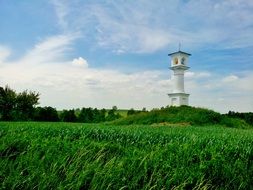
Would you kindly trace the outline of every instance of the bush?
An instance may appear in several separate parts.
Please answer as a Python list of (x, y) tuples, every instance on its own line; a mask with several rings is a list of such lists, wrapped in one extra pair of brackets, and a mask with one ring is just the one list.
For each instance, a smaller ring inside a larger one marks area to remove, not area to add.
[(113, 106), (113, 109), (109, 110), (106, 119), (105, 117), (106, 121), (111, 121), (116, 120), (122, 117), (119, 113), (116, 114), (115, 112), (116, 110)]
[(105, 121), (105, 115), (106, 111), (105, 109), (99, 110), (96, 108), (95, 109), (89, 108), (82, 108), (80, 114), (78, 116), (78, 120), (79, 122), (90, 123), (97, 123)]
[(226, 114), (225, 115), (232, 118), (239, 118), (244, 120), (249, 124), (252, 126), (253, 126), (253, 114), (252, 112), (242, 113), (231, 111), (230, 111)]
[(75, 114), (75, 110), (73, 109), (71, 110), (63, 110), (63, 111), (60, 115), (60, 117), (61, 121), (66, 122), (76, 122), (77, 120), (77, 116)]
[(51, 107), (38, 107), (35, 109), (34, 120), (37, 121), (55, 121), (55, 122), (60, 120), (56, 109)]
[(227, 127), (236, 128), (240, 128), (245, 129), (250, 128), (250, 125), (248, 123), (241, 119), (237, 118), (230, 118), (226, 116), (224, 116), (221, 121), (221, 124), (227, 126)]

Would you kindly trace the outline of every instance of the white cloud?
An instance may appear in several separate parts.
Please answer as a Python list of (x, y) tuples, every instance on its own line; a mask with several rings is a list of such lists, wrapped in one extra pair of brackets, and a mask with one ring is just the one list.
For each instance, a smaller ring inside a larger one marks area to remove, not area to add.
[(251, 1), (245, 0), (234, 1), (234, 0), (223, 1), (201, 0), (192, 0), (181, 7), (186, 10), (184, 15), (188, 17), (187, 21), (190, 20), (189, 24), (184, 23), (184, 26), (189, 27), (191, 32), (195, 32), (191, 36), (199, 43), (205, 44), (207, 43), (214, 43), (218, 45), (217, 47), (227, 47), (233, 48), (246, 47), (253, 43), (251, 35), (253, 31), (252, 25), (253, 15), (252, 8), (253, 10), (253, 5)]
[[(145, 107), (150, 108), (163, 106), (167, 104), (167, 99), (166, 92), (169, 87), (161, 76), (163, 73), (159, 71), (150, 71), (136, 72), (128, 74), (112, 69), (99, 69), (89, 68), (86, 60), (82, 56), (71, 61), (65, 58), (65, 54), (71, 49), (71, 45), (74, 39), (68, 36), (61, 35), (48, 38), (40, 42), (32, 49), (19, 59), (12, 62), (8, 62), (4, 61), (0, 66), (0, 77), (1, 75), (0, 85), (3, 86), (7, 84), (18, 91), (27, 89), (37, 91), (41, 93), (41, 99), (40, 101), (42, 106), (47, 105), (53, 106), (59, 109), (66, 108), (89, 106), (96, 107), (105, 107), (110, 108), (113, 104), (123, 108), (132, 108), (130, 107), (140, 108)], [(73, 67), (73, 64), (82, 66), (86, 69), (80, 69), (80, 67)]]
[(34, 46), (34, 48), (27, 52), (25, 56), (20, 60), (18, 61), (28, 64), (42, 63), (57, 62), (62, 61), (63, 58), (64, 60), (64, 54), (66, 51), (70, 51), (72, 47), (73, 41), (77, 39), (80, 35), (73, 33), (72, 34), (60, 35), (52, 36), (45, 39)]
[(211, 77), (211, 73), (209, 72), (200, 72), (198, 75), (199, 78), (204, 78)]
[[(12, 88), (24, 89), (28, 88), (37, 91), (41, 92), (41, 101), (42, 105), (48, 105), (55, 106), (59, 108), (66, 108), (87, 106), (98, 107), (105, 107), (109, 108), (113, 105), (116, 105), (122, 108), (129, 108), (133, 107), (138, 108), (146, 107), (150, 108), (155, 107), (159, 107), (163, 105), (167, 105), (167, 98), (166, 93), (169, 86), (169, 82), (166, 87), (166, 81), (160, 78), (159, 72), (153, 71), (127, 74), (114, 70), (102, 70), (89, 68), (83, 69), (79, 69), (76, 67), (72, 67), (71, 64), (46, 64), (42, 65), (36, 65), (30, 66), (22, 65), (10, 65), (6, 68), (0, 69), (0, 74), (3, 79), (0, 84), (9, 84)], [(10, 73), (14, 73), (14, 75), (10, 75)]]
[(6, 60), (7, 57), (8, 59), (8, 57), (11, 53), (9, 49), (10, 48), (8, 48), (1, 46), (0, 47), (0, 63)]
[(185, 74), (185, 78), (194, 79), (194, 78), (197, 79), (202, 78), (206, 78), (211, 77), (211, 73), (209, 72), (205, 72), (201, 71), (203, 72), (198, 72), (186, 71)]
[(222, 79), (223, 82), (228, 83), (236, 81), (239, 79), (238, 76), (234, 75), (230, 75)]
[(87, 68), (88, 67), (88, 63), (87, 60), (86, 60), (81, 57), (73, 59), (72, 64), (76, 66), (81, 66)]
[(66, 19), (67, 14), (68, 16), (69, 11), (69, 7), (67, 5), (65, 0), (52, 0), (53, 6), (54, 4), (56, 14), (58, 19), (58, 23), (61, 28), (65, 30), (68, 28), (68, 23)]
[(150, 17), (144, 9), (142, 11), (136, 10), (136, 7), (129, 7), (129, 4), (127, 3), (122, 6), (117, 6), (112, 3), (112, 8), (114, 13), (112, 13), (112, 10), (98, 5), (92, 7), (92, 13), (95, 17), (98, 23), (97, 29), (98, 35), (97, 40), (98, 44), (102, 47), (111, 49), (115, 52), (119, 52), (122, 53), (126, 52), (143, 53), (153, 52), (165, 47), (169, 44), (171, 40), (174, 36), (162, 29), (154, 26), (152, 27), (150, 22), (147, 17)]
[(253, 14), (252, 10), (253, 8), (251, 1), (245, 0), (234, 1), (234, 0), (223, 1), (201, 0), (177, 1), (166, 1), (162, 0), (152, 1), (146, 1), (142, 0), (134, 2), (120, 0), (116, 2), (112, 1), (101, 2), (95, 1), (89, 1), (87, 4), (79, 1), (66, 1), (52, 0), (55, 9), (59, 24), (64, 31), (81, 31), (84, 38), (88, 37), (87, 41), (98, 48), (105, 48), (117, 53), (149, 53), (173, 46), (181, 42), (185, 48), (199, 48), (208, 44), (212, 46), (214, 43), (216, 48), (237, 48), (250, 46), (253, 42), (252, 36), (253, 30), (252, 26)]
[(186, 72), (185, 73), (185, 77), (187, 78), (191, 78), (195, 76), (195, 73), (193, 72), (188, 71)]
[(202, 1), (200, 0), (192, 0), (187, 2), (177, 1), (151, 1), (153, 2), (140, 1), (133, 3), (125, 2), (118, 6), (119, 2), (108, 2), (104, 4), (95, 3), (90, 10), (97, 20), (93, 22), (97, 24), (96, 28), (99, 36), (97, 39), (99, 45), (106, 48), (112, 48), (115, 52), (119, 51), (141, 53), (154, 52), (163, 48), (182, 42), (185, 47), (200, 47), (207, 44), (215, 44), (219, 43), (218, 47), (245, 47), (253, 43), (251, 36), (253, 31), (252, 26), (253, 15), (252, 10), (253, 8), (252, 3), (246, 0), (236, 1), (219, 1), (215, 2), (211, 0)]
[(246, 73), (238, 73), (238, 75), (232, 74), (225, 77), (221, 74), (213, 73), (210, 77), (206, 78), (190, 78), (190, 80), (186, 80), (185, 88), (186, 86), (186, 92), (190, 92), (190, 101), (191, 105), (202, 107), (210, 108), (224, 113), (230, 110), (245, 112), (252, 111), (253, 107), (253, 88), (252, 84), (253, 78), (253, 72), (248, 72)]
[(253, 93), (253, 84), (252, 86), (253, 78), (253, 73), (251, 72), (247, 72), (245, 73), (241, 73), (241, 76), (239, 77), (235, 75), (231, 75), (227, 77), (223, 78), (226, 80), (222, 81), (226, 83), (225, 84), (230, 90), (234, 90), (238, 93), (241, 93), (245, 95)]

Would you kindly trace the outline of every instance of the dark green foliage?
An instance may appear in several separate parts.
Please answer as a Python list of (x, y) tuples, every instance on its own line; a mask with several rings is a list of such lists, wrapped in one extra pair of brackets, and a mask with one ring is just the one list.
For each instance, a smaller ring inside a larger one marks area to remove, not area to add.
[(94, 120), (93, 112), (92, 108), (82, 108), (80, 113), (78, 117), (78, 120), (79, 122), (90, 123)]
[[(143, 112), (136, 115), (131, 115), (126, 118), (122, 118), (111, 123), (116, 124), (120, 124), (124, 125), (135, 124), (143, 124), (166, 123), (188, 123), (188, 125), (202, 125), (219, 124), (223, 124), (230, 127), (234, 127), (247, 128), (250, 126), (242, 120), (238, 119), (239, 120), (231, 120), (214, 111), (202, 108), (196, 108), (188, 106), (181, 106), (179, 107), (169, 107), (161, 109), (155, 109), (149, 112)], [(233, 121), (237, 121), (234, 124)]]
[(61, 121), (66, 122), (75, 122), (77, 121), (77, 117), (75, 113), (75, 110), (73, 109), (69, 110), (63, 110), (61, 114), (60, 113), (60, 117)]
[(132, 115), (136, 113), (136, 112), (133, 108), (129, 110), (128, 109), (127, 116)]
[(118, 110), (117, 106), (114, 106), (113, 105), (112, 110), (117, 111)]
[(127, 116), (128, 116), (141, 113), (142, 112), (146, 112), (145, 108), (144, 110), (144, 107), (142, 111), (134, 110), (132, 107), (131, 109), (127, 111)]
[(0, 119), (6, 121), (14, 121), (12, 120), (19, 121), (25, 121), (32, 120), (33, 118), (35, 107), (38, 103), (39, 99), (39, 94), (35, 92), (32, 92), (24, 91), (20, 93), (17, 93), (13, 90), (7, 86), (4, 88), (0, 87)]
[(59, 117), (56, 109), (51, 107), (37, 107), (35, 110), (34, 116), (34, 120), (37, 121), (59, 121)]
[(59, 123), (1, 123), (0, 132), (0, 189), (109, 189), (227, 189), (231, 190), (238, 189), (253, 189), (253, 131), (237, 129), (225, 128), (220, 126), (196, 127), (162, 127), (140, 126), (113, 126), (87, 125)]
[(34, 92), (30, 92), (24, 91), (18, 94), (17, 93), (16, 102), (16, 107), (14, 112), (14, 116), (15, 120), (20, 121), (26, 121), (33, 120), (33, 117), (35, 109), (35, 105), (37, 105), (39, 100), (39, 94)]
[(4, 88), (0, 87), (0, 112), (1, 120), (7, 121), (9, 120), (13, 120), (14, 114), (13, 116), (14, 109), (16, 105), (16, 99), (17, 95), (15, 91), (11, 89), (7, 86)]
[(96, 107), (94, 110), (95, 115), (94, 113), (95, 117), (94, 115), (94, 121), (95, 123), (104, 122), (105, 120), (106, 110), (104, 109), (98, 110)]
[(247, 123), (245, 122), (247, 121), (237, 118), (232, 118), (225, 116), (223, 116), (222, 119), (221, 124), (226, 125), (224, 126), (235, 128), (233, 127), (245, 129), (253, 127), (251, 126)]
[(95, 123), (104, 122), (105, 120), (105, 115), (106, 111), (105, 109), (99, 110), (96, 108), (95, 109), (89, 108), (82, 108), (79, 115), (78, 116), (78, 120), (79, 122), (88, 123)]
[(230, 111), (226, 114), (225, 115), (232, 118), (237, 118), (245, 120), (247, 123), (253, 126), (253, 113), (251, 112), (246, 113), (242, 113), (231, 111)]
[(119, 113), (115, 113), (116, 111), (116, 109), (112, 108), (114, 109), (109, 110), (106, 117), (106, 121), (112, 121), (118, 119), (122, 117)]

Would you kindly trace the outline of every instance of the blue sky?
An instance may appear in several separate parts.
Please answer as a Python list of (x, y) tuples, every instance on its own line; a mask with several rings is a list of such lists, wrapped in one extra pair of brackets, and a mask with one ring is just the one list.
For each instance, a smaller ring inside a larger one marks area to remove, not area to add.
[(42, 106), (52, 106), (58, 109), (84, 107), (109, 108), (116, 104), (119, 108), (154, 108), (168, 105), (169, 101), (167, 94), (172, 91), (171, 74), (168, 68), (170, 60), (167, 54), (178, 50), (178, 43), (182, 44), (181, 49), (192, 54), (189, 63), (190, 69), (185, 75), (185, 84), (186, 92), (190, 93), (190, 105), (208, 108), (223, 112), (231, 110), (244, 112), (253, 111), (253, 1), (243, 0), (226, 0), (222, 1), (208, 0), (159, 0), (155, 1), (147, 0), (130, 1), (120, 0), (116, 1), (84, 0), (43, 0), (39, 1), (25, 0), (0, 0), (0, 85), (5, 86), (7, 84), (18, 91), (27, 89), (36, 91), (41, 93), (40, 102)]

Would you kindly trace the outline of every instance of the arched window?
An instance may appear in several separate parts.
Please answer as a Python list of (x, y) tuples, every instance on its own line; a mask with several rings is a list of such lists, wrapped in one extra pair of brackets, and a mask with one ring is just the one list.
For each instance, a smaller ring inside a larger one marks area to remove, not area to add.
[(177, 65), (178, 63), (178, 58), (174, 58), (174, 64)]
[(184, 65), (185, 64), (185, 60), (184, 56), (181, 60), (181, 64)]

